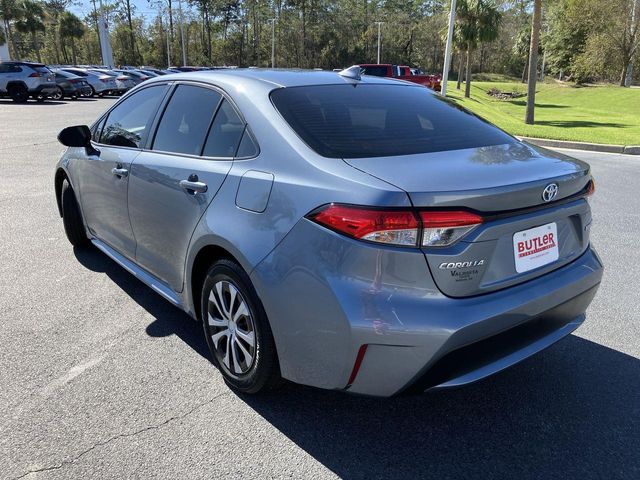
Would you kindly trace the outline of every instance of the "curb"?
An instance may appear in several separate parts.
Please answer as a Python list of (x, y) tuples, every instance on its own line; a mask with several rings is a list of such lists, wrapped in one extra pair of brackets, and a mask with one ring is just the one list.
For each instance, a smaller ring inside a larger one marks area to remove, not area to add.
[(545, 139), (526, 137), (516, 137), (522, 140), (537, 146), (585, 150), (600, 152), (634, 155), (640, 155), (640, 146), (630, 146), (603, 144), (597, 144), (581, 142), (568, 141)]

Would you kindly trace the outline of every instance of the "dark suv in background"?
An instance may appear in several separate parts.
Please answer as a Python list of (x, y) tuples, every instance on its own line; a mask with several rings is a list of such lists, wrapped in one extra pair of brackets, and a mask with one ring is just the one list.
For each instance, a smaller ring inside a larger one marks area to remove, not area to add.
[(10, 97), (15, 103), (25, 103), (30, 97), (43, 102), (47, 97), (56, 93), (57, 89), (53, 73), (42, 63), (20, 62), (0, 62), (0, 97)]

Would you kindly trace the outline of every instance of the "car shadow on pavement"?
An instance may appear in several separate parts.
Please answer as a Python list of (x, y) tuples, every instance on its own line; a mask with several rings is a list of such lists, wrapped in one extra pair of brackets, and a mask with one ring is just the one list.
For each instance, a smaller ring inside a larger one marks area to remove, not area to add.
[(240, 396), (246, 403), (305, 451), (341, 478), (640, 478), (640, 360), (576, 336), (571, 336), (542, 354), (492, 378), (461, 389), (429, 393), (417, 396), (382, 399), (364, 398), (294, 386), (260, 397)]
[(77, 260), (86, 268), (93, 271), (104, 273), (130, 297), (150, 314), (154, 317), (154, 321), (146, 327), (146, 333), (152, 337), (163, 337), (171, 335), (176, 335), (196, 352), (209, 360), (209, 352), (199, 323), (194, 321), (185, 313), (165, 300), (104, 254), (94, 247), (81, 248), (75, 247), (74, 254)]
[[(553, 478), (636, 479), (640, 477), (640, 360), (605, 346), (571, 335), (542, 353), (491, 378), (463, 388), (387, 399), (367, 398), (291, 384), (259, 396), (241, 395), (237, 396), (314, 459), (339, 476), (345, 478), (505, 478), (532, 479)], [(77, 249), (73, 251), (81, 264), (94, 271), (106, 273), (121, 289), (156, 319), (145, 329), (150, 336), (176, 335), (200, 355), (209, 358), (201, 327), (96, 249)], [(593, 316), (586, 321), (598, 322)]]

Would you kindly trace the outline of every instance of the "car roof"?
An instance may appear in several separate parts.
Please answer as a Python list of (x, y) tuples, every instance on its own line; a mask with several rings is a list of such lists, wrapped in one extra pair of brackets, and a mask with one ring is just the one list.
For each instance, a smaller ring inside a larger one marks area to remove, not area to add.
[(42, 63), (35, 62), (21, 61), (0, 61), (0, 63), (7, 64), (20, 65), (32, 67), (46, 67), (46, 65)]
[(398, 85), (402, 83), (395, 80), (382, 77), (362, 75), (361, 80), (356, 80), (339, 75), (339, 72), (310, 70), (284, 69), (265, 69), (255, 68), (249, 69), (240, 68), (236, 69), (222, 69), (176, 73), (152, 79), (148, 82), (164, 82), (174, 80), (189, 80), (215, 84), (219, 82), (227, 84), (236, 83), (259, 83), (272, 88), (353, 83), (380, 84)]

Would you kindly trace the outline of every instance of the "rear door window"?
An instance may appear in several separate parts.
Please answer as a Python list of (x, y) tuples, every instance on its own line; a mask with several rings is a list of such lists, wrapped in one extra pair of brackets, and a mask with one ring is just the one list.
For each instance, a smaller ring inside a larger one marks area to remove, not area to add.
[(363, 74), (368, 75), (375, 76), (384, 77), (387, 75), (387, 71), (388, 71), (386, 66), (367, 66), (362, 69), (363, 70)]
[(159, 85), (146, 88), (135, 93), (125, 99), (110, 112), (105, 123), (100, 136), (100, 143), (108, 145), (136, 148), (141, 148), (145, 135), (166, 91), (166, 85)]
[(445, 151), (511, 143), (516, 141), (497, 128), (461, 107), (421, 86), (361, 83), (357, 85), (323, 85), (281, 88), (271, 92), (272, 102), (296, 133), (314, 150), (321, 155), (332, 158), (357, 158), (394, 156)]
[(155, 135), (153, 150), (193, 155), (201, 155), (207, 134), (214, 114), (222, 98), (221, 94), (211, 89), (190, 85), (178, 85), (165, 110)]
[(259, 152), (258, 146), (253, 137), (246, 127), (236, 153), (236, 157), (241, 158), (246, 158), (255, 157)]
[(226, 100), (223, 100), (214, 120), (210, 130), (204, 150), (203, 155), (210, 157), (234, 157), (244, 131), (245, 125), (230, 103)]

